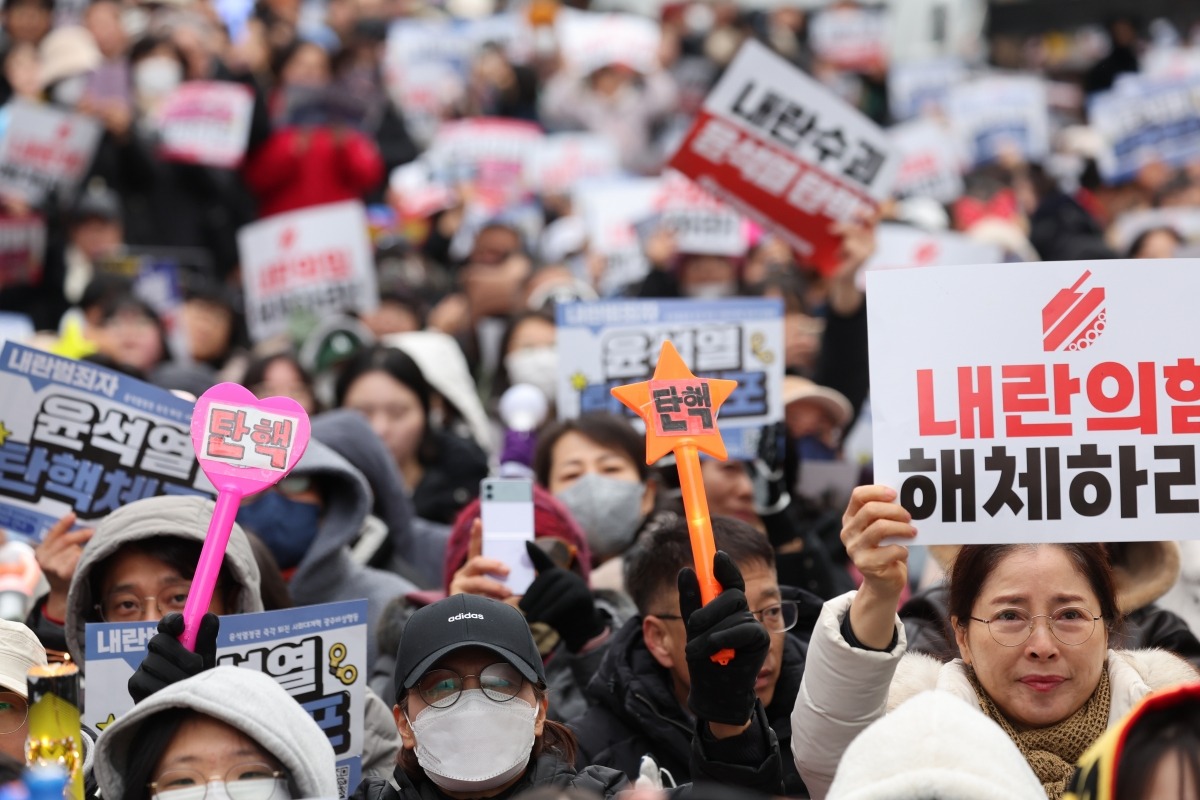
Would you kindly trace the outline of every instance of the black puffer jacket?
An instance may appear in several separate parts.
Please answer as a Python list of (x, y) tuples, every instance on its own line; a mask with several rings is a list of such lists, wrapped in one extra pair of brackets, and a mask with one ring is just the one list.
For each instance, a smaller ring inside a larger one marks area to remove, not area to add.
[[(521, 780), (505, 791), (489, 800), (506, 800), (528, 790), (539, 787), (571, 788), (609, 800), (621, 791), (630, 788), (626, 776), (615, 770), (594, 766), (577, 771), (553, 752), (547, 752), (534, 760)], [(397, 766), (393, 776), (399, 790), (384, 778), (368, 778), (363, 780), (351, 796), (351, 800), (450, 800), (433, 782), (425, 778), (415, 780)]]
[[(679, 783), (701, 779), (690, 767), (696, 726), (674, 696), (670, 673), (656, 662), (643, 642), (640, 616), (628, 621), (613, 637), (599, 669), (585, 691), (591, 706), (587, 713), (569, 723), (579, 742), (577, 765), (600, 764), (620, 770), (635, 779), (643, 756), (649, 755)], [(804, 669), (804, 645), (799, 636), (787, 635), (782, 666), (772, 703), (762, 714), (784, 753), (790, 753), (790, 717)], [(783, 758), (783, 791), (790, 796), (806, 793), (791, 757)], [(763, 784), (754, 770), (746, 769), (743, 775), (727, 775), (723, 781), (770, 794), (779, 791)], [(820, 607), (819, 598), (790, 589), (788, 599), (800, 599), (802, 625), (810, 615), (804, 609), (809, 605)], [(802, 633), (805, 638), (812, 632), (809, 622)]]
[[(1183, 619), (1171, 612), (1152, 603), (1135, 610), (1124, 618), (1122, 629), (1110, 634), (1110, 649), (1128, 649), (1157, 648), (1175, 653), (1200, 669), (1200, 642)], [(928, 588), (910, 598), (900, 610), (899, 615), (905, 627), (908, 651), (926, 653), (946, 662), (960, 656), (949, 619), (948, 590), (944, 585), (939, 584)]]

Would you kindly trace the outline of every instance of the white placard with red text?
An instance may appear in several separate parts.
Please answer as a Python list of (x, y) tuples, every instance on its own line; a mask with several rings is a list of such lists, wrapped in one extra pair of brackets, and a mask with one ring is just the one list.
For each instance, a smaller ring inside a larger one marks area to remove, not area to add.
[(746, 255), (747, 245), (743, 217), (735, 210), (677, 172), (668, 171), (664, 176), (654, 198), (653, 207), (658, 219), (658, 224), (672, 231), (677, 251), (683, 254), (740, 257)]
[(207, 82), (195, 81), (182, 83), (165, 101), (157, 115), (160, 139), (159, 152), (165, 159), (224, 168), (235, 168), (243, 161), (248, 141), (254, 100), (253, 92), (245, 85), (229, 82)]
[(1173, 260), (1054, 262), (878, 271), (868, 274), (874, 461), (876, 481), (895, 488), (914, 519), (918, 544), (1162, 540), (1200, 537), (1196, 452), (1200, 431), (1200, 368), (1194, 343), (1200, 335), (1200, 320), (1193, 311), (1200, 281), (1195, 261)]
[(604, 135), (580, 132), (564, 132), (549, 135), (537, 142), (537, 146), (528, 151), (524, 169), (524, 184), (532, 191), (539, 194), (569, 194), (574, 184), (580, 180), (614, 176), (620, 172), (620, 154), (614, 142)]
[(290, 318), (298, 314), (318, 317), (349, 311), (370, 311), (378, 306), (378, 294), (365, 212), (360, 202), (348, 201), (272, 216), (242, 228), (238, 234), (247, 323), (251, 337), (257, 341), (287, 331)]
[(923, 196), (932, 198), (942, 203), (951, 203), (963, 194), (964, 188), (962, 173), (963, 159), (957, 139), (945, 125), (935, 119), (918, 119), (889, 128), (888, 133), (900, 160), (894, 188), (897, 197)]
[(887, 63), (887, 18), (882, 10), (848, 6), (842, 6), (822, 10), (816, 14), (811, 23), (809, 34), (810, 43), (819, 58), (839, 69), (869, 71), (883, 69)]
[(102, 132), (101, 124), (94, 118), (61, 110), (52, 106), (17, 100), (12, 105), (7, 130), (0, 142), (0, 193), (19, 198), (31, 204), (39, 203), (51, 189), (72, 193), (89, 168)]
[(659, 55), (661, 32), (658, 22), (637, 14), (584, 12), (569, 8), (561, 8), (554, 19), (560, 54), (567, 67), (581, 74), (586, 74), (605, 66), (621, 65), (648, 75), (659, 68)]
[(1000, 262), (1004, 255), (1002, 248), (996, 245), (978, 240), (964, 234), (948, 231), (932, 232), (901, 223), (881, 223), (876, 230), (876, 251), (856, 276), (860, 287), (865, 287), (866, 271), (954, 265), (962, 265), (966, 268), (978, 264), (992, 264)]
[(868, 119), (760, 43), (747, 41), (707, 98), (670, 165), (749, 216), (770, 227), (787, 241), (803, 259), (825, 272), (836, 269), (840, 239), (829, 230), (834, 223), (870, 213), (889, 195), (898, 159), (893, 155), (887, 135)]

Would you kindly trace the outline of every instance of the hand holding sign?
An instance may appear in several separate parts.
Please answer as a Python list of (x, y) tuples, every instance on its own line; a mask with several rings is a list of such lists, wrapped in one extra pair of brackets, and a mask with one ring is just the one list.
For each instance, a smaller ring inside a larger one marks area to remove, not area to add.
[(223, 382), (209, 389), (197, 400), (191, 423), (192, 440), (201, 468), (218, 491), (216, 504), (184, 611), (185, 625), (181, 642), (194, 652), (201, 619), (208, 609), (241, 498), (269, 488), (288, 474), (304, 453), (310, 437), (310, 424), (307, 414), (297, 402), (289, 398), (275, 397), (259, 400), (243, 386)]
[[(716, 423), (717, 411), (738, 385), (736, 381), (698, 378), (692, 374), (669, 340), (665, 339), (652, 380), (613, 388), (611, 394), (646, 421), (647, 463), (652, 464), (667, 453), (674, 450), (702, 600), (707, 605), (720, 593), (721, 587), (713, 573), (712, 566), (716, 552), (699, 459), (701, 451), (720, 460), (726, 460), (727, 452)], [(727, 659), (734, 657), (732, 651), (724, 651), (713, 657)]]

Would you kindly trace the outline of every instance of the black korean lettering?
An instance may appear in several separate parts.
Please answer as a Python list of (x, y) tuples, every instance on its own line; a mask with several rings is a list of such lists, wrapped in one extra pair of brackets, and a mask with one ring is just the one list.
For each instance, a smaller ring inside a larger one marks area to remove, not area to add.
[(984, 460), (985, 471), (999, 473), (996, 487), (982, 508), (993, 518), (1006, 505), (1015, 516), (1024, 509), (1024, 502), (1013, 489), (1017, 470), (1015, 457), (1008, 454), (1005, 446), (995, 446)]
[(885, 153), (873, 147), (861, 139), (857, 142), (859, 151), (855, 158), (848, 164), (843, 173), (847, 177), (852, 179), (867, 187), (871, 185), (877, 176), (885, 160)]
[(1026, 448), (1026, 470), (1018, 476), (1018, 485), (1025, 489), (1027, 494), (1028, 509), (1027, 518), (1031, 520), (1042, 520), (1043, 510), (1042, 471), (1042, 453), (1040, 448)]
[(762, 127), (766, 121), (776, 113), (776, 109), (784, 102), (783, 98), (771, 91), (767, 91), (760, 96), (757, 103), (747, 102), (754, 94), (756, 85), (752, 80), (745, 86), (736, 99), (731, 109), (731, 113), (744, 119), (751, 124), (757, 127)]
[[(900, 489), (900, 503), (911, 515), (914, 520), (921, 520), (929, 518), (937, 507), (937, 490), (934, 481), (928, 475), (916, 474), (903, 479)], [(932, 473), (937, 471), (937, 462), (932, 458), (926, 457), (923, 448), (911, 448), (909, 458), (899, 460), (898, 470), (902, 473)]]
[[(1073, 511), (1081, 516), (1092, 517), (1101, 515), (1108, 509), (1112, 500), (1112, 489), (1107, 477), (1096, 470), (1111, 468), (1112, 457), (1098, 452), (1098, 447), (1093, 444), (1083, 444), (1079, 454), (1067, 457), (1067, 468), (1084, 470), (1072, 478), (1068, 490), (1069, 502)], [(1092, 490), (1094, 496), (1088, 500), (1088, 488)]]
[(1179, 468), (1173, 472), (1155, 472), (1154, 483), (1155, 513), (1177, 513), (1194, 514), (1200, 512), (1200, 500), (1176, 498), (1172, 497), (1172, 487), (1196, 486), (1195, 446), (1191, 445), (1166, 445), (1154, 447), (1155, 460), (1175, 460)]
[(1061, 483), (1060, 448), (1054, 447), (1049, 447), (1044, 450), (1045, 458), (1045, 482), (1046, 520), (1061, 520)]
[[(961, 520), (965, 522), (976, 521), (975, 503), (976, 499), (974, 449), (966, 449), (958, 451), (948, 449), (941, 451), (941, 466), (942, 518), (944, 522), (956, 522), (957, 503), (956, 498), (961, 500)], [(956, 452), (959, 458), (959, 466), (955, 465)]]
[(799, 145), (812, 130), (815, 124), (815, 117), (810, 115), (805, 121), (804, 109), (793, 103), (788, 103), (782, 110), (772, 125), (769, 132), (771, 137), (793, 149)]
[(817, 151), (819, 163), (824, 164), (828, 159), (840, 160), (845, 153), (847, 145), (845, 137), (840, 128), (834, 128), (820, 133), (812, 143), (812, 147)]
[(1136, 447), (1127, 445), (1118, 448), (1119, 489), (1119, 496), (1120, 514), (1122, 518), (1136, 518), (1138, 506), (1138, 488), (1148, 484), (1148, 471), (1144, 469), (1137, 469), (1136, 458)]

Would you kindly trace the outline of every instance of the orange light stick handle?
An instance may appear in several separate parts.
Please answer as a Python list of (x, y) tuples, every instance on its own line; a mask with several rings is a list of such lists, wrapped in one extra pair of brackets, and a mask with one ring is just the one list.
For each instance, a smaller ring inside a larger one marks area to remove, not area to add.
[(713, 573), (713, 564), (716, 551), (715, 542), (697, 448), (693, 445), (687, 444), (675, 451), (684, 508), (689, 530), (691, 546), (703, 604), (707, 605), (720, 594), (722, 588)]

